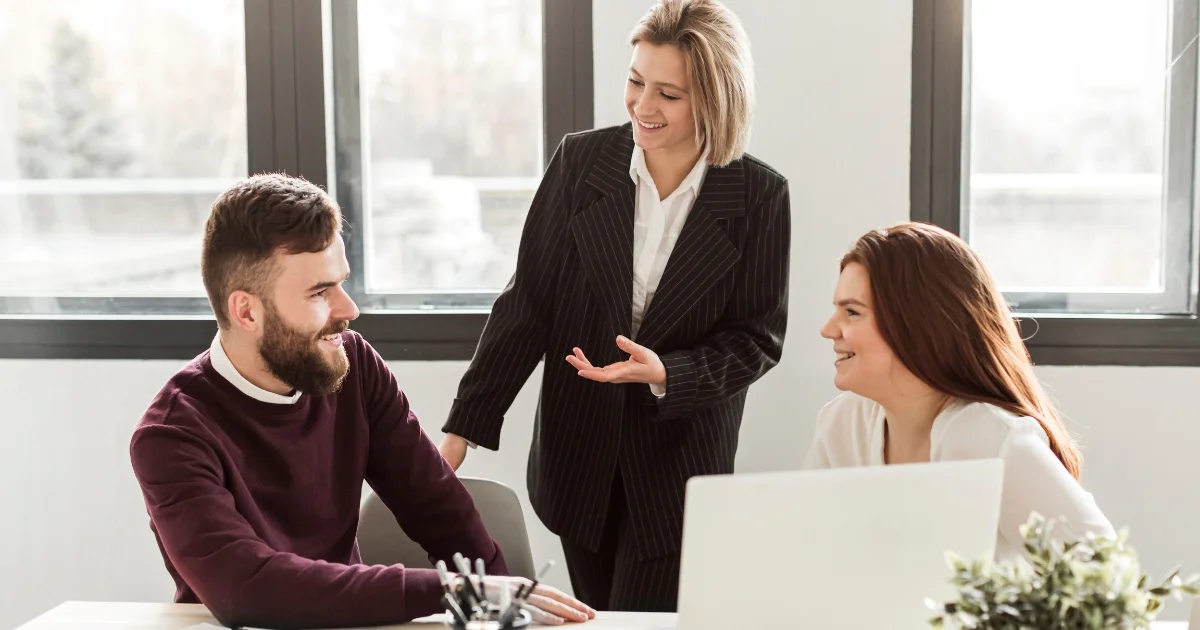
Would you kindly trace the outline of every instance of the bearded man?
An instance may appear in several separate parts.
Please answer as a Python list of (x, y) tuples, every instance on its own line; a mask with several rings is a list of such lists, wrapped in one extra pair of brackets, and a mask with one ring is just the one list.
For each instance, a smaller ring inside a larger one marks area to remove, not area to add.
[[(488, 534), (468, 492), (422, 429), (389, 367), (361, 336), (347, 328), (360, 312), (342, 285), (349, 275), (339, 207), (323, 190), (301, 179), (270, 173), (245, 179), (217, 197), (206, 224), (202, 250), (202, 277), (219, 329), (210, 347), (177, 372), (156, 395), (131, 438), (130, 454), (158, 546), (176, 586), (175, 602), (203, 603), (224, 625), (302, 628), (392, 624), (443, 611), (442, 585), (434, 569), (362, 565), (356, 540), (362, 486), (370, 483), (406, 533), (434, 558), (451, 564), (455, 553), (483, 560), (491, 577), (508, 573), (501, 551)], [(595, 611), (544, 584), (530, 598), (537, 619), (549, 623), (588, 620)], [(489, 597), (522, 582), (490, 579), (484, 585)]]

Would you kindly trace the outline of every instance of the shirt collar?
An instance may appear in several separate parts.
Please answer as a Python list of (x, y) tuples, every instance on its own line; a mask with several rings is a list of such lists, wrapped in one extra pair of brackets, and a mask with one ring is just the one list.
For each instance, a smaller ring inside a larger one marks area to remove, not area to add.
[[(696, 163), (672, 195), (682, 190), (689, 189), (698, 196), (707, 168), (708, 146), (706, 146)], [(646, 163), (644, 151), (641, 147), (635, 144), (632, 155), (629, 170), (630, 176), (635, 185), (639, 182), (639, 178), (649, 183), (654, 183)]]
[(213, 367), (216, 372), (236, 387), (239, 391), (256, 400), (263, 402), (279, 404), (294, 404), (303, 393), (298, 390), (289, 396), (280, 395), (258, 387), (245, 378), (232, 363), (224, 349), (218, 332), (210, 347), (210, 360)]

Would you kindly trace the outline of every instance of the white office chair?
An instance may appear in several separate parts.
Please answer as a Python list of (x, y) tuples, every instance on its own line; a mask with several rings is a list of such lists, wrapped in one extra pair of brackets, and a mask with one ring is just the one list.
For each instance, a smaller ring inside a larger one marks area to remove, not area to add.
[[(511, 575), (534, 579), (535, 571), (527, 530), (519, 498), (511, 488), (500, 482), (481, 478), (461, 477), (460, 479), (472, 497), (487, 530), (501, 548)], [(428, 554), (405, 534), (396, 521), (393, 514), (376, 494), (367, 488), (362, 501), (357, 537), (362, 561), (366, 564), (402, 564), (409, 567), (432, 568)]]

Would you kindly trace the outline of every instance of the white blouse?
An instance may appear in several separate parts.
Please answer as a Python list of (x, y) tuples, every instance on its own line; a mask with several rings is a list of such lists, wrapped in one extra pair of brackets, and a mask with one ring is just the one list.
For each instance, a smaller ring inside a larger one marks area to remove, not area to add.
[(632, 334), (635, 339), (650, 302), (653, 298), (671, 254), (701, 187), (707, 171), (707, 148), (676, 189), (662, 200), (646, 162), (643, 149), (635, 145), (631, 159), (629, 174), (636, 187), (634, 231), (632, 301)]
[[(661, 280), (665, 268), (707, 173), (707, 147), (676, 189), (664, 199), (660, 199), (660, 194), (646, 163), (643, 149), (635, 144), (628, 173), (636, 186), (631, 307), (632, 307), (631, 336), (635, 341), (645, 314)], [(650, 384), (652, 394), (660, 398), (666, 395), (665, 386)]]
[[(1056, 521), (1052, 535), (1076, 537), (1091, 533), (1114, 536), (1113, 528), (1092, 497), (1070, 474), (1050, 449), (1047, 436), (1036, 419), (1016, 415), (994, 405), (959, 400), (949, 405), (935, 418), (930, 437), (930, 458), (931, 462), (976, 459), (1001, 458), (1005, 467), (998, 535), (995, 554), (997, 560), (1025, 553), (1019, 530), (1033, 511)], [(880, 404), (852, 393), (843, 393), (823, 407), (818, 416), (815, 436), (803, 468), (810, 469), (884, 465), (885, 412)]]

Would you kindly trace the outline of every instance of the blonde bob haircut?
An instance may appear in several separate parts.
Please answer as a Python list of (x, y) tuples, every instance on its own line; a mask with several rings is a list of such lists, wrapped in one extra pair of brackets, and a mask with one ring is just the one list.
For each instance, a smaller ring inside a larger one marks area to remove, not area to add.
[(630, 44), (672, 45), (679, 49), (684, 58), (691, 86), (690, 92), (698, 146), (708, 146), (710, 164), (721, 167), (743, 156), (748, 143), (755, 96), (753, 64), (749, 41), (739, 20), (731, 11), (715, 0), (660, 0), (641, 19), (630, 34)]

